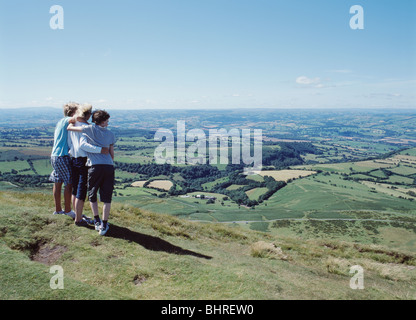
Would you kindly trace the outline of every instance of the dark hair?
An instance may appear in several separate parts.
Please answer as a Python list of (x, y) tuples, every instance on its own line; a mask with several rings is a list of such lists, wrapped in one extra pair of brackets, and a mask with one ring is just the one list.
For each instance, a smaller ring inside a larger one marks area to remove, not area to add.
[(99, 125), (103, 122), (109, 119), (110, 117), (110, 115), (104, 110), (96, 110), (92, 115), (92, 122), (98, 125)]

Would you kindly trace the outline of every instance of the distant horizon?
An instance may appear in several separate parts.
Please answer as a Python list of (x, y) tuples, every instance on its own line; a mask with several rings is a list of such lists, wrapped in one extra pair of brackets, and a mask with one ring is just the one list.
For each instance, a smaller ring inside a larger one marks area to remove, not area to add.
[[(93, 104), (93, 109), (105, 109), (115, 111), (153, 111), (157, 110), (164, 111), (222, 111), (251, 110), (263, 110), (267, 111), (276, 110), (286, 110), (284, 111), (298, 110), (337, 111), (362, 111), (369, 110), (392, 111), (412, 111), (416, 112), (416, 107), (399, 107), (401, 108), (393, 107), (336, 107), (332, 108), (328, 107), (269, 107), (248, 107), (240, 108), (236, 107), (222, 108), (113, 108), (110, 106), (106, 107), (104, 106), (96, 107), (95, 108)], [(0, 107), (0, 110), (9, 110), (32, 109), (53, 109), (58, 111), (62, 110), (62, 105), (61, 107), (53, 106), (28, 106), (24, 107), (13, 107), (9, 108), (5, 107)]]

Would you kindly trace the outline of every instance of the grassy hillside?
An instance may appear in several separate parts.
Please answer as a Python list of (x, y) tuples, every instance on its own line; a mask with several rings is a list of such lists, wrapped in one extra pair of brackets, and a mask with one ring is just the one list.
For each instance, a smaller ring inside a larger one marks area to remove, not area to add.
[[(414, 252), (378, 245), (349, 242), (324, 238), (311, 240), (281, 233), (265, 233), (244, 229), (238, 225), (233, 226), (187, 221), (169, 215), (155, 214), (121, 203), (114, 203), (110, 221), (110, 229), (107, 236), (101, 238), (94, 230), (75, 226), (69, 217), (52, 215), (53, 201), (50, 194), (5, 190), (0, 192), (0, 285), (0, 299), (416, 299), (416, 256)], [(354, 264), (364, 267), (364, 290), (354, 290), (349, 287), (351, 276), (349, 270)], [(64, 271), (64, 290), (54, 290), (50, 288), (50, 280), (53, 274), (49, 273), (51, 265), (60, 265)], [(88, 208), (85, 214), (91, 214)]]

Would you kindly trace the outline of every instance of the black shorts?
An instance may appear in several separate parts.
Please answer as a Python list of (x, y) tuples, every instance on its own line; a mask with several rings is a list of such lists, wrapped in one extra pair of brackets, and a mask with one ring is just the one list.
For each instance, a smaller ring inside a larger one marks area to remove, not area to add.
[(97, 202), (97, 191), (100, 195), (100, 201), (106, 203), (111, 203), (112, 199), (113, 189), (114, 191), (115, 174), (114, 165), (93, 165), (88, 171), (88, 197), (90, 202)]
[(87, 193), (87, 187), (88, 167), (86, 167), (87, 157), (80, 157), (76, 158), (72, 158), (72, 194), (78, 199), (85, 201)]

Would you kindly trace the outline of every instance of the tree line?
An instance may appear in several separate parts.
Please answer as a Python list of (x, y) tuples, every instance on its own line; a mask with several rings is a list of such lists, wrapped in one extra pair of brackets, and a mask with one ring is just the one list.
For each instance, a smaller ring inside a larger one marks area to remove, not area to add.
[[(244, 165), (227, 165), (226, 170), (220, 170), (216, 167), (207, 164), (181, 167), (168, 164), (137, 164), (117, 162), (115, 164), (117, 169), (133, 173), (145, 175), (149, 178), (162, 175), (169, 177), (173, 180), (174, 184), (168, 192), (169, 195), (175, 196), (203, 190), (203, 184), (217, 180), (224, 177), (228, 177), (228, 181), (214, 185), (209, 192), (224, 194), (232, 200), (241, 205), (245, 205), (251, 207), (259, 204), (266, 200), (278, 190), (287, 184), (281, 181), (276, 181), (271, 177), (265, 176), (263, 181), (261, 182), (246, 178), (242, 173), (244, 169)], [(251, 200), (245, 192), (255, 188), (267, 188), (266, 192), (260, 196), (258, 200)], [(232, 184), (242, 185), (244, 186), (236, 190), (226, 190)], [(172, 179), (174, 174), (179, 174), (184, 179), (176, 180)], [(176, 188), (177, 184), (181, 188)]]
[(286, 167), (303, 164), (304, 162), (301, 156), (307, 154), (322, 154), (322, 151), (317, 149), (312, 143), (306, 142), (299, 142), (293, 143), (283, 142), (278, 144), (281, 148), (277, 150), (273, 148), (267, 148), (263, 150), (263, 155), (262, 162), (264, 166), (273, 166), (277, 169), (282, 169)]

